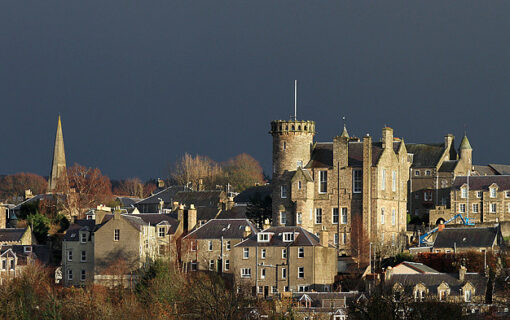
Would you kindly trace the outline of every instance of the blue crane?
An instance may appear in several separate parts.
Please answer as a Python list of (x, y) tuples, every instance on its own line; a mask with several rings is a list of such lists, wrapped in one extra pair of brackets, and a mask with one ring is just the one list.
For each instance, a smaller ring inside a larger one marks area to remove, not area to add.
[[(471, 226), (476, 225), (472, 222), (470, 222), (470, 219), (466, 217), (465, 219), (460, 213), (455, 215), (455, 216), (444, 222), (444, 226), (445, 225), (457, 219), (458, 218), (460, 218), (463, 224), (466, 225)], [(439, 226), (438, 226), (424, 234), (419, 237), (419, 243), (420, 245), (425, 244), (430, 236), (439, 230)]]

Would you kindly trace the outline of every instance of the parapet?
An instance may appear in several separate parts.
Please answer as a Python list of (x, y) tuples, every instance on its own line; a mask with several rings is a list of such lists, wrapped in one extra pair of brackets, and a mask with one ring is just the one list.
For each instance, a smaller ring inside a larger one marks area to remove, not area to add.
[(315, 121), (293, 120), (272, 120), (271, 123), (271, 129), (270, 134), (296, 133), (304, 133), (315, 134)]

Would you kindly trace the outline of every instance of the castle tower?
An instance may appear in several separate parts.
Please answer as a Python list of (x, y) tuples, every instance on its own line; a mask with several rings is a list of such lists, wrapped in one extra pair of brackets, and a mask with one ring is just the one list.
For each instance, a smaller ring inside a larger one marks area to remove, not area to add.
[(59, 179), (66, 176), (66, 163), (65, 156), (63, 135), (60, 114), (58, 118), (57, 130), (55, 139), (53, 159), (52, 163), (52, 167), (49, 179), (48, 188), (48, 192), (53, 192), (57, 185)]
[(464, 163), (466, 167), (466, 171), (467, 171), (471, 170), (472, 166), (472, 148), (466, 135), (464, 135), (459, 148), (459, 152), (460, 158), (458, 159)]

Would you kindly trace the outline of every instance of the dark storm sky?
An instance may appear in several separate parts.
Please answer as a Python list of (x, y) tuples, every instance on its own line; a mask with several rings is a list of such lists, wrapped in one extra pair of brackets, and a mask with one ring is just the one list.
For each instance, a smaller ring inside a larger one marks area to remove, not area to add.
[(319, 141), (329, 140), (341, 131), (341, 115), (347, 116), (350, 135), (362, 136), (368, 132), (378, 140), (382, 126), (389, 125), (408, 142), (441, 142), (445, 133), (455, 133), (459, 144), (465, 125), (473, 148), (475, 163), (510, 163), (509, 133), (510, 71), (510, 1), (194, 1), (0, 1), (0, 94), (2, 150), (0, 160), (0, 173), (31, 172), (47, 175), (50, 169), (57, 114), (62, 114), (68, 166), (75, 162), (101, 168), (104, 173), (114, 178), (137, 176), (143, 178), (165, 176), (167, 165), (185, 152), (204, 154), (220, 162), (243, 151), (252, 154), (269, 172), (271, 165), (271, 139), (268, 133), (270, 119), (288, 119), (293, 110), (293, 79), (299, 79), (299, 119), (316, 120)]

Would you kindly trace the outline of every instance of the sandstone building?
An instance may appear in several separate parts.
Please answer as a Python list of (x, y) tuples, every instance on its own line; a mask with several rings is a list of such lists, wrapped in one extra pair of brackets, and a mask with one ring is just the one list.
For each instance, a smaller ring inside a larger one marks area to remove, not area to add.
[(330, 235), (329, 243), (337, 248), (338, 253), (368, 259), (369, 242), (378, 243), (381, 250), (396, 250), (405, 243), (407, 196), (407, 185), (411, 163), (404, 141), (393, 137), (393, 129), (387, 127), (383, 128), (381, 141), (375, 141), (368, 135), (361, 140), (349, 137), (345, 126), (341, 135), (334, 138), (332, 142), (314, 142), (315, 126), (314, 121), (276, 120), (271, 122), (271, 134), (273, 138), (273, 189), (272, 193), (273, 219), (273, 226), (299, 226), (317, 235), (323, 230), (327, 231)]

